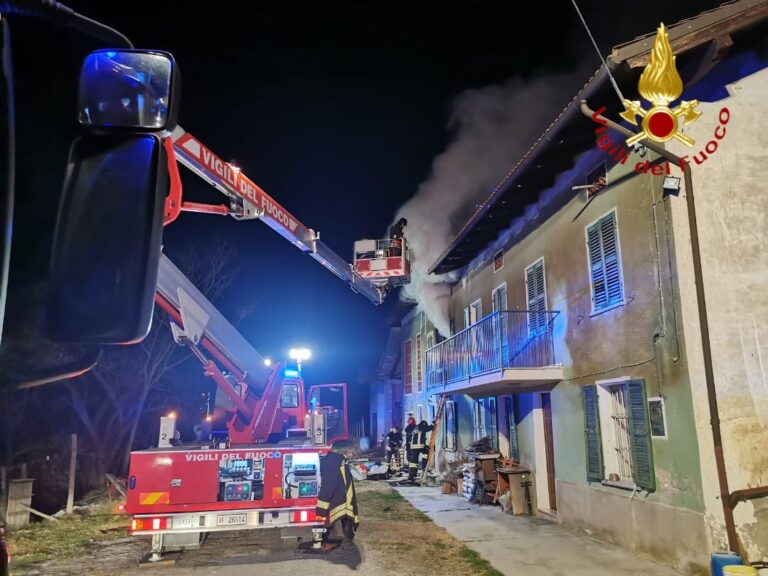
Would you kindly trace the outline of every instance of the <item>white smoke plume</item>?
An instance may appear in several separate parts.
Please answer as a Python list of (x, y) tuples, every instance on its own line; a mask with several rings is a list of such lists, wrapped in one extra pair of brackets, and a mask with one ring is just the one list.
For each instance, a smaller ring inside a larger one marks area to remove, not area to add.
[(465, 91), (455, 99), (448, 129), (454, 133), (448, 148), (434, 159), (430, 176), (419, 186), (415, 195), (399, 209), (394, 221), (404, 216), (408, 221), (405, 236), (410, 246), (412, 259), (412, 282), (403, 289), (402, 297), (415, 300), (443, 336), (450, 335), (449, 317), (450, 285), (458, 279), (458, 273), (443, 275), (429, 275), (427, 271), (449, 245), (469, 217), (529, 148), (575, 93), (577, 75), (564, 76), (544, 75), (530, 81), (514, 78), (503, 84)]

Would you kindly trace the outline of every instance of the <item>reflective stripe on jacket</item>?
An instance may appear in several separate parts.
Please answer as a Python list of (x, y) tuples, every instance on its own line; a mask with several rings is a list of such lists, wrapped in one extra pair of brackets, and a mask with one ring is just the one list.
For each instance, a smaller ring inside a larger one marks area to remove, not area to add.
[(320, 459), (320, 472), (321, 482), (317, 502), (316, 515), (330, 525), (345, 516), (352, 519), (356, 528), (359, 523), (359, 517), (354, 484), (348, 465), (340, 454), (332, 452)]
[(413, 450), (422, 449), (426, 447), (426, 433), (433, 430), (433, 426), (427, 424), (423, 422), (416, 426), (410, 434), (410, 445)]

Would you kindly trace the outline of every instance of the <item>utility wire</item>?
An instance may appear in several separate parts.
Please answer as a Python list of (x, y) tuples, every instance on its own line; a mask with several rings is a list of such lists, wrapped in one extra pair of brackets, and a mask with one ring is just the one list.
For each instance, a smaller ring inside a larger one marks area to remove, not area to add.
[(5, 163), (4, 204), (0, 209), (0, 236), (2, 240), (0, 248), (0, 342), (2, 338), (6, 307), (10, 266), (15, 196), (15, 171), (16, 161), (15, 138), (15, 115), (13, 69), (11, 46), (11, 31), (7, 20), (3, 14), (0, 18), (0, 48), (2, 60), (2, 83), (5, 89), (5, 136), (7, 148)]
[(75, 29), (102, 41), (110, 47), (118, 47), (133, 48), (132, 44), (128, 38), (118, 31), (102, 23), (82, 15), (65, 5), (55, 0), (0, 0), (0, 13), (20, 15), (38, 18)]
[(597, 44), (577, 4), (576, 0), (572, 0), (572, 3), (589, 37), (605, 69), (611, 83), (618, 96), (620, 102), (623, 102), (624, 98), (612, 73)]

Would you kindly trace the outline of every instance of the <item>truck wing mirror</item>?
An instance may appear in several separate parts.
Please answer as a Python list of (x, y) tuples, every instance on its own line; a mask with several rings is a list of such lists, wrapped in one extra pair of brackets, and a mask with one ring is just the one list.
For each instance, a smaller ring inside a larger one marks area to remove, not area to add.
[(148, 333), (151, 322), (161, 248), (164, 202), (169, 186), (166, 153), (159, 132), (175, 127), (179, 83), (173, 59), (169, 54), (131, 50), (101, 50), (87, 56), (81, 71), (78, 121), (88, 131), (71, 145), (55, 234), (50, 271), (50, 292), (46, 318), (48, 337), (61, 342), (119, 344), (139, 341)]

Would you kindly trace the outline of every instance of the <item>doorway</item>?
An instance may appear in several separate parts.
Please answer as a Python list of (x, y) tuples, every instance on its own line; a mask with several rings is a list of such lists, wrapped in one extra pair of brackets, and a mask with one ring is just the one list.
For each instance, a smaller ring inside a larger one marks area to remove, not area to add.
[(554, 458), (552, 421), (551, 400), (550, 393), (541, 393), (544, 430), (544, 440), (546, 455), (546, 466), (547, 480), (549, 509), (555, 511), (557, 510), (555, 473)]

